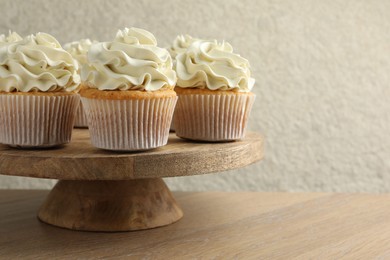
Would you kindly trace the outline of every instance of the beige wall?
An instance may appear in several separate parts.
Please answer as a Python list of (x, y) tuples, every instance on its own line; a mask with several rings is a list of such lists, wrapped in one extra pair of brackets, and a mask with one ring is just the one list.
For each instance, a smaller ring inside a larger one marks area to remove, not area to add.
[[(199, 37), (224, 39), (230, 42), (241, 55), (248, 58), (252, 65), (253, 74), (257, 81), (254, 91), (258, 97), (252, 115), (250, 129), (264, 133), (267, 139), (266, 157), (263, 162), (240, 170), (222, 174), (172, 179), (168, 180), (170, 186), (175, 189), (192, 190), (240, 190), (339, 191), (358, 191), (381, 192), (390, 191), (390, 1), (377, 0), (331, 1), (314, 0), (244, 1), (225, 0), (215, 1), (206, 0), (190, 1), (171, 0), (159, 1), (86, 1), (73, 0), (61, 1), (40, 1), (0, 0), (0, 33), (6, 33), (10, 28), (24, 35), (40, 31), (51, 33), (63, 43), (84, 37), (106, 40), (112, 38), (118, 28), (134, 26), (148, 29), (155, 34), (161, 46), (166, 46), (177, 34), (186, 33)], [(53, 182), (12, 177), (0, 177), (0, 188), (49, 188)]]

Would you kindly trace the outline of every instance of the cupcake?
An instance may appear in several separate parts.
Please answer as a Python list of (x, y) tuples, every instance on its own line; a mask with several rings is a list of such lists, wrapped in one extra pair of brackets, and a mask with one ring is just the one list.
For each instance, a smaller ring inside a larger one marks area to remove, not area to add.
[(87, 84), (88, 88), (80, 90), (80, 94), (87, 115), (92, 144), (99, 148), (111, 150), (126, 151), (146, 150), (166, 145), (169, 134), (169, 128), (177, 98), (177, 94), (173, 91), (176, 81), (176, 75), (172, 67), (172, 60), (167, 50), (157, 47), (156, 39), (150, 32), (135, 28), (119, 30), (114, 41), (92, 44), (87, 56), (91, 68), (88, 72), (82, 71), (82, 78)]
[(49, 147), (64, 144), (70, 141), (76, 111), (80, 98), (76, 93), (80, 80), (77, 70), (77, 64), (69, 53), (65, 51), (53, 36), (43, 33), (38, 33), (21, 39), (9, 40), (0, 44), (0, 139), (0, 143), (20, 147)]
[[(189, 35), (178, 35), (175, 39), (172, 44), (169, 48), (167, 48), (173, 60), (174, 65), (175, 63), (175, 59), (178, 54), (181, 53), (185, 52), (190, 45), (195, 41), (200, 39), (195, 38)], [(170, 127), (170, 131), (174, 132), (175, 131), (174, 126), (174, 122), (173, 119)]]
[(178, 78), (175, 90), (179, 96), (178, 103), (175, 110), (174, 121), (176, 135), (183, 138), (194, 140), (217, 142), (222, 141), (230, 141), (244, 138), (247, 123), (251, 108), (255, 99), (255, 95), (250, 92), (254, 84), (254, 80), (250, 75), (249, 62), (239, 55), (234, 53), (231, 45), (225, 42), (220, 43), (216, 41), (196, 40), (190, 44), (185, 52), (178, 53), (176, 57), (175, 68)]
[[(83, 40), (71, 42), (64, 45), (64, 49), (69, 52), (78, 63), (79, 67), (79, 71), (85, 69), (83, 70), (88, 70), (89, 66), (87, 60), (87, 52), (93, 43), (97, 43), (96, 41), (92, 41), (89, 39), (81, 39)], [(88, 123), (86, 115), (83, 108), (81, 100), (77, 111), (76, 114), (75, 124), (74, 125), (75, 127), (84, 128), (88, 127)], [(81, 87), (79, 88), (84, 88), (85, 84), (81, 83)]]

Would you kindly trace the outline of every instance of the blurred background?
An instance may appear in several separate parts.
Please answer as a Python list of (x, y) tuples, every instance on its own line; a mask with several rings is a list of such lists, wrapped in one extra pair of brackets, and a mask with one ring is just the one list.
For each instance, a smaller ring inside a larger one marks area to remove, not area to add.
[[(211, 190), (302, 191), (375, 192), (390, 192), (390, 1), (376, 0), (335, 0), (331, 1), (313, 0), (257, 0), (221, 0), (217, 1), (201, 0), (163, 0), (145, 1), (125, 0), (117, 1), (69, 0), (65, 1), (51, 0), (0, 0), (0, 34), (13, 30), (24, 36), (38, 31), (53, 34), (62, 44), (83, 38), (89, 38), (103, 41), (112, 39), (118, 29), (126, 27), (139, 27), (150, 31), (156, 36), (159, 46), (167, 47), (179, 33), (202, 38), (213, 38), (230, 42), (238, 53), (250, 61), (253, 76), (257, 82), (253, 90), (258, 95), (250, 120), (249, 130), (263, 133), (266, 138), (266, 155), (263, 161), (239, 170), (209, 175), (165, 179), (173, 190)], [(0, 176), (0, 188), (51, 188), (54, 181), (27, 178)]]

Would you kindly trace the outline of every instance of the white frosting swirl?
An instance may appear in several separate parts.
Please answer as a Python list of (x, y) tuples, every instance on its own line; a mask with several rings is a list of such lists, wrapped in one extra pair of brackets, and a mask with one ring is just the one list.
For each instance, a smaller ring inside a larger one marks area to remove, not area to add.
[(73, 58), (77, 60), (79, 64), (80, 67), (84, 64), (88, 63), (87, 58), (87, 53), (89, 49), (92, 44), (97, 43), (97, 41), (92, 41), (89, 39), (81, 39), (83, 40), (71, 42), (64, 45), (64, 49), (70, 53), (73, 57)]
[(241, 92), (249, 92), (253, 87), (255, 80), (250, 77), (250, 69), (249, 62), (237, 54), (233, 53), (233, 49), (231, 45), (225, 42), (219, 43), (216, 41), (196, 40), (188, 47), (187, 51), (177, 55), (176, 60), (176, 71), (178, 79), (177, 86), (184, 88), (207, 88), (213, 90), (233, 90)]
[(176, 56), (180, 53), (187, 51), (188, 47), (195, 41), (201, 39), (191, 37), (190, 35), (178, 35), (173, 42), (172, 46), (169, 48), (168, 49), (169, 52), (172, 58), (176, 58)]
[(23, 39), (20, 35), (15, 32), (12, 32), (10, 31), (8, 36), (6, 36), (3, 34), (0, 35), (0, 46), (3, 45), (20, 41)]
[(92, 44), (99, 43), (95, 40), (91, 41), (90, 39), (83, 39), (79, 41), (75, 41), (68, 43), (64, 45), (64, 49), (69, 52), (78, 63), (79, 67), (79, 72), (80, 74), (84, 73), (87, 74), (91, 71), (91, 67), (88, 63), (87, 54)]
[(77, 63), (68, 52), (65, 51), (54, 37), (48, 34), (42, 33), (28, 36), (22, 40), (14, 43), (10, 43), (6, 45), (0, 46), (0, 91), (10, 92), (17, 91), (23, 92), (38, 91), (46, 92), (49, 91), (72, 91), (76, 90), (80, 82), (80, 77), (77, 72), (78, 67)]
[(162, 48), (157, 47), (157, 43), (155, 37), (149, 32), (141, 29), (133, 28), (126, 28), (117, 32), (116, 38), (111, 42), (104, 42), (93, 44), (88, 52), (88, 59), (91, 71), (82, 70), (82, 79), (90, 83), (90, 87), (102, 90), (139, 90), (154, 91), (167, 88), (174, 88), (176, 81), (176, 74), (172, 67), (172, 60), (167, 50)]

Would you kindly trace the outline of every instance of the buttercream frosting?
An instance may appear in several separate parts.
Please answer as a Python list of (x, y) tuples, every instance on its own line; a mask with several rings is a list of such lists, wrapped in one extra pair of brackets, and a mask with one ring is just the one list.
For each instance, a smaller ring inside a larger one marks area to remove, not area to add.
[(90, 70), (82, 70), (82, 79), (89, 83), (90, 87), (102, 90), (137, 90), (154, 91), (162, 89), (171, 89), (175, 86), (176, 80), (176, 74), (172, 67), (172, 60), (167, 50), (163, 48), (157, 47), (157, 42), (153, 34), (145, 30), (136, 28), (126, 28), (123, 30), (119, 30), (114, 40), (109, 42), (103, 42), (92, 44), (87, 54)]
[(30, 35), (18, 41), (9, 43), (5, 45), (0, 46), (0, 91), (10, 92), (17, 91), (24, 92), (39, 91), (43, 92), (52, 91), (72, 91), (76, 90), (80, 82), (80, 77), (77, 72), (78, 68), (78, 64), (69, 53), (65, 51), (54, 37), (45, 33), (38, 33), (35, 35)]
[(3, 34), (0, 35), (0, 45), (4, 45), (5, 44), (17, 42), (22, 40), (23, 39), (20, 35), (15, 32), (11, 32), (11, 30), (8, 35), (9, 36), (6, 36)]
[(168, 50), (170, 54), (173, 59), (180, 53), (181, 53), (185, 52), (192, 43), (197, 40), (201, 40), (193, 37), (189, 35), (178, 35), (173, 42), (171, 47), (168, 48)]
[(184, 88), (207, 88), (213, 90), (232, 90), (242, 92), (250, 92), (253, 87), (255, 80), (251, 78), (249, 61), (237, 54), (233, 53), (233, 48), (228, 42), (222, 42), (203, 40), (195, 40), (188, 47), (186, 51), (178, 54), (176, 58), (176, 65), (175, 67), (178, 79), (177, 86)]
[(79, 41), (74, 41), (66, 44), (64, 45), (64, 49), (70, 53), (73, 57), (73, 58), (77, 60), (80, 66), (87, 63), (87, 53), (92, 44), (97, 43), (97, 41), (92, 41), (89, 39), (83, 39)]

